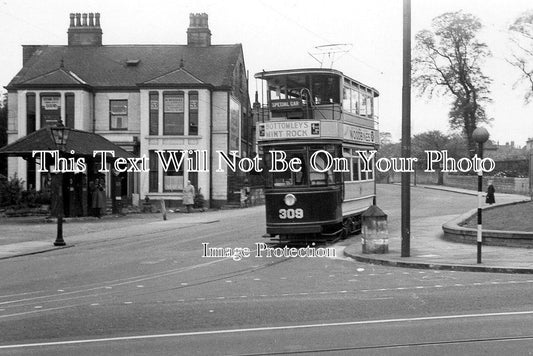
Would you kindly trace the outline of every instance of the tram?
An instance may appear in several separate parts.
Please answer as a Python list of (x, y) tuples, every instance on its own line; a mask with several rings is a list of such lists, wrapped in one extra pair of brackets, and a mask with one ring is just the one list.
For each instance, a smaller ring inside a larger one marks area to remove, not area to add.
[(266, 237), (283, 242), (333, 241), (361, 231), (361, 214), (370, 206), (376, 203), (376, 189), (374, 177), (374, 161), (371, 152), (377, 149), (379, 141), (378, 126), (378, 91), (347, 76), (338, 70), (318, 68), (268, 71), (257, 73), (254, 77), (265, 81), (268, 107), (268, 114), (259, 117), (256, 130), (258, 147), (266, 168), (265, 173)]

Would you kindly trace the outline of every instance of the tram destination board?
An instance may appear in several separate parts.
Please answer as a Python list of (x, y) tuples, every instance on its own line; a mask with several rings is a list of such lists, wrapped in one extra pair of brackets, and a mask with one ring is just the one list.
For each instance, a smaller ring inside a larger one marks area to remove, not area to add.
[(285, 110), (291, 111), (296, 109), (300, 109), (303, 107), (302, 102), (301, 100), (295, 99), (279, 99), (277, 100), (271, 100), (271, 110), (274, 111), (287, 111)]

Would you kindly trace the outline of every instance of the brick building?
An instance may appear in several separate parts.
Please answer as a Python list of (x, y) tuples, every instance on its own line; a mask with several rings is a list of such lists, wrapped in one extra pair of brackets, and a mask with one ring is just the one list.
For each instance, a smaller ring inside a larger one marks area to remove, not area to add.
[[(47, 125), (54, 125), (61, 120), (68, 127), (98, 134), (137, 156), (150, 157), (149, 172), (117, 174), (121, 183), (119, 195), (131, 198), (165, 200), (169, 206), (181, 205), (183, 187), (188, 179), (199, 189), (211, 206), (219, 206), (239, 199), (234, 193), (242, 179), (239, 172), (215, 172), (218, 165), (217, 150), (228, 152), (234, 150), (243, 155), (249, 155), (253, 149), (250, 129), (251, 111), (242, 44), (212, 45), (207, 14), (191, 14), (186, 45), (104, 45), (99, 14), (79, 14), (70, 14), (70, 25), (68, 29), (68, 46), (38, 45), (23, 45), (23, 67), (7, 86), (9, 103), (8, 124), (8, 144)], [(195, 160), (195, 152), (206, 152), (208, 172), (195, 172), (183, 167), (178, 171), (164, 171), (157, 157), (156, 150), (182, 150), (186, 157)], [(41, 189), (45, 178), (35, 169), (35, 162), (9, 157), (8, 176), (16, 174), (26, 182), (28, 188)], [(109, 175), (114, 174), (112, 169), (104, 180), (110, 182)]]

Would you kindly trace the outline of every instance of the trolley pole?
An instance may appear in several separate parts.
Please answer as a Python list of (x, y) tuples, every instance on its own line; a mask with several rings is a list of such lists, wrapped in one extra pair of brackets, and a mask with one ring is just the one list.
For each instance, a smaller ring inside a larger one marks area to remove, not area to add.
[[(401, 156), (405, 158), (409, 158), (411, 153), (411, 124), (410, 119), (411, 83), (411, 0), (403, 0), (403, 74), (402, 97), (402, 145), (401, 143), (402, 152)], [(402, 233), (401, 240), (401, 257), (410, 257), (410, 172), (402, 172), (401, 187), (401, 229)]]

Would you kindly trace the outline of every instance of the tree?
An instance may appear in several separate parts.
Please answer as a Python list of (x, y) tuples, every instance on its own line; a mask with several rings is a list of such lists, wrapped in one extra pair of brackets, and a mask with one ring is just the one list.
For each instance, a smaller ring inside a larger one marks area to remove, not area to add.
[(482, 26), (478, 18), (472, 15), (459, 12), (451, 12), (439, 16), (432, 20), (432, 30), (421, 30), (415, 37), (415, 50), (413, 62), (413, 85), (418, 89), (420, 95), (426, 95), (430, 98), (434, 95), (444, 95), (452, 97), (452, 103), (449, 113), (449, 123), (452, 129), (461, 129), (466, 137), (468, 148), (472, 155), (475, 150), (476, 145), (472, 135), (479, 122), (489, 122), (483, 104), (491, 102), (489, 86), (492, 80), (483, 74), (480, 67), (484, 59), (491, 55), (486, 44), (477, 40), (476, 35)]
[(522, 13), (509, 28), (511, 35), (511, 39), (514, 44), (514, 52), (511, 59), (507, 61), (520, 71), (521, 76), (517, 84), (522, 83), (527, 87), (524, 97), (525, 102), (528, 103), (533, 99), (533, 11)]
[(448, 135), (437, 130), (433, 130), (418, 134), (413, 136), (412, 141), (412, 157), (416, 157), (418, 160), (418, 167), (422, 167), (426, 168), (426, 151), (432, 150), (441, 151), (446, 150), (449, 158), (459, 159), (467, 156), (468, 152), (466, 148), (464, 137), (456, 134)]

